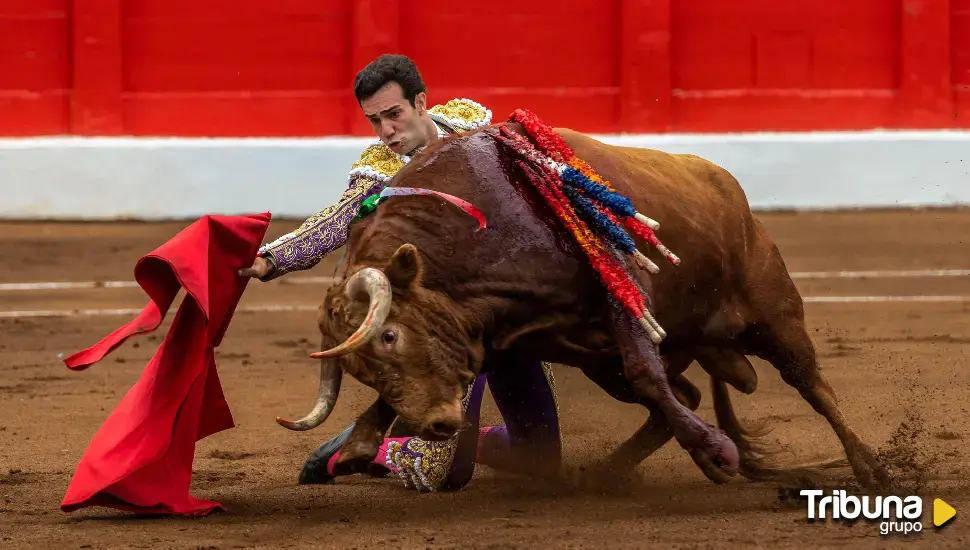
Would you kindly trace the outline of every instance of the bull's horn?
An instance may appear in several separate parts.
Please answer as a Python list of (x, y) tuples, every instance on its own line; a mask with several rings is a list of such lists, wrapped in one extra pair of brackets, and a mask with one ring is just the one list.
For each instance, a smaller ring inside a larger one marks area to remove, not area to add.
[(312, 353), (311, 358), (321, 358), (342, 356), (353, 351), (375, 336), (382, 326), (389, 314), (392, 301), (390, 282), (386, 276), (381, 270), (373, 268), (364, 268), (352, 275), (346, 284), (346, 294), (355, 300), (365, 296), (369, 299), (369, 307), (367, 315), (361, 325), (349, 338), (339, 345), (328, 350)]
[(304, 417), (295, 421), (286, 420), (280, 417), (276, 418), (277, 423), (286, 428), (296, 431), (303, 431), (313, 429), (325, 421), (335, 407), (338, 397), (342, 379), (342, 370), (335, 360), (330, 358), (321, 359), (319, 390), (316, 403), (313, 409)]

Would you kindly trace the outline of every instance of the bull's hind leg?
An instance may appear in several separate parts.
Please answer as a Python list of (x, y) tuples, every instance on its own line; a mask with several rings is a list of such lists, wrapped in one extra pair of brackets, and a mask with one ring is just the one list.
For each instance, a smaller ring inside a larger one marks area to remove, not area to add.
[(783, 380), (798, 391), (817, 413), (825, 417), (839, 439), (857, 480), (867, 489), (890, 488), (891, 482), (886, 468), (878, 462), (872, 450), (850, 427), (838, 404), (836, 394), (820, 372), (815, 348), (805, 327), (804, 307), (802, 299), (790, 276), (777, 248), (771, 241), (763, 227), (755, 220), (755, 234), (751, 242), (751, 252), (748, 263), (750, 269), (745, 275), (747, 291), (746, 328), (741, 338), (745, 354), (757, 356), (771, 363), (780, 373)]
[(797, 306), (752, 327), (746, 337), (750, 342), (752, 354), (761, 357), (778, 369), (783, 380), (798, 391), (814, 410), (826, 418), (840, 440), (856, 478), (863, 487), (873, 490), (891, 487), (891, 482), (887, 470), (879, 463), (870, 447), (852, 430), (839, 406), (836, 394), (819, 370), (816, 351), (804, 326), (803, 316), (800, 305), (801, 301), (796, 294)]
[(763, 481), (782, 482), (803, 485), (818, 480), (825, 470), (848, 467), (848, 461), (843, 458), (804, 464), (782, 468), (770, 465), (770, 459), (779, 452), (762, 439), (769, 431), (762, 426), (753, 429), (744, 427), (736, 416), (730, 398), (728, 385), (723, 381), (712, 377), (711, 382), (713, 406), (719, 427), (726, 432), (738, 446), (740, 458), (740, 474), (751, 481)]
[(718, 425), (737, 444), (740, 457), (740, 474), (751, 481), (781, 481), (795, 483), (817, 479), (823, 470), (847, 466), (848, 462), (842, 459), (805, 464), (783, 468), (771, 466), (768, 461), (779, 451), (762, 439), (769, 433), (764, 424), (755, 428), (745, 428), (736, 416), (730, 397), (728, 384), (744, 394), (753, 394), (757, 387), (757, 374), (753, 366), (745, 356), (731, 349), (705, 347), (694, 350), (698, 363), (711, 377), (712, 402)]
[(718, 483), (727, 482), (737, 472), (738, 458), (736, 446), (724, 433), (706, 423), (691, 410), (678, 401), (674, 394), (656, 348), (643, 328), (620, 304), (614, 297), (609, 296), (610, 312), (614, 334), (622, 357), (624, 374), (639, 397), (647, 403), (652, 415), (662, 415), (669, 423), (674, 436), (683, 448), (687, 449), (693, 459), (709, 479)]

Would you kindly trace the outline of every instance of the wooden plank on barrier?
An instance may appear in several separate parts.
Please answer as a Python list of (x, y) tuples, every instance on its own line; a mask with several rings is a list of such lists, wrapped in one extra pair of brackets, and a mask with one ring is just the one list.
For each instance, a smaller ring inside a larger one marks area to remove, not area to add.
[(73, 0), (73, 89), (71, 107), (71, 126), (73, 134), (86, 136), (123, 134), (125, 130), (122, 99), (122, 75), (121, 0)]
[(370, 136), (374, 133), (367, 119), (361, 114), (352, 90), (352, 83), (357, 73), (381, 54), (390, 53), (398, 54), (407, 52), (401, 51), (401, 0), (358, 0), (353, 3), (351, 17), (350, 73), (347, 79), (347, 87), (344, 114), (347, 134)]
[(620, 67), (620, 128), (625, 132), (664, 132), (670, 130), (671, 122), (671, 0), (621, 0), (620, 15), (621, 38)]
[(902, 0), (899, 104), (896, 111), (897, 117), (896, 127), (907, 128), (941, 127), (946, 128), (954, 125), (953, 106), (954, 101), (951, 74), (950, 0)]

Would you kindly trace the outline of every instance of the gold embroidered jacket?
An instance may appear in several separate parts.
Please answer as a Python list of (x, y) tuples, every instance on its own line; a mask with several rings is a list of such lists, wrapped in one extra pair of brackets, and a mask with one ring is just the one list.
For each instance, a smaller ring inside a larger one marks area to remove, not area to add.
[[(380, 141), (364, 149), (357, 162), (351, 167), (348, 186), (337, 203), (329, 206), (308, 218), (299, 228), (260, 248), (258, 253), (275, 264), (275, 272), (262, 280), (271, 280), (291, 272), (312, 268), (325, 256), (345, 243), (350, 225), (358, 213), (362, 202), (370, 196), (379, 193), (383, 187), (410, 158), (395, 153)], [(429, 111), (439, 130), (439, 135), (477, 128), (491, 123), (491, 111), (474, 101), (462, 98), (452, 100), (442, 105), (435, 105)]]

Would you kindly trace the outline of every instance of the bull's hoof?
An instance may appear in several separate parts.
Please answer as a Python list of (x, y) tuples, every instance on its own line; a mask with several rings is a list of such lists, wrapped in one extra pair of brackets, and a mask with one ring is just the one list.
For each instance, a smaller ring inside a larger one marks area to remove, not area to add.
[(298, 482), (300, 485), (307, 484), (333, 484), (336, 477), (327, 472), (327, 466), (330, 460), (340, 449), (350, 436), (355, 424), (351, 423), (346, 429), (336, 436), (323, 444), (316, 450), (312, 454), (307, 460), (301, 470), (299, 475)]
[(710, 460), (707, 456), (694, 460), (700, 467), (705, 476), (711, 481), (717, 484), (725, 484), (731, 482), (735, 475), (734, 471), (724, 468), (719, 462)]
[(701, 452), (690, 452), (691, 456), (702, 472), (708, 479), (716, 484), (724, 484), (728, 483), (732, 480), (736, 473), (733, 469), (727, 468), (719, 461)]
[(849, 456), (849, 461), (854, 474), (858, 482), (865, 490), (877, 493), (881, 492), (885, 493), (892, 492), (898, 488), (896, 483), (886, 467), (875, 455), (867, 445), (860, 443), (854, 453)]
[(740, 467), (740, 456), (735, 443), (722, 432), (718, 430), (714, 443), (706, 447), (689, 450), (689, 454), (707, 478), (717, 484), (724, 484), (729, 482), (738, 474)]

